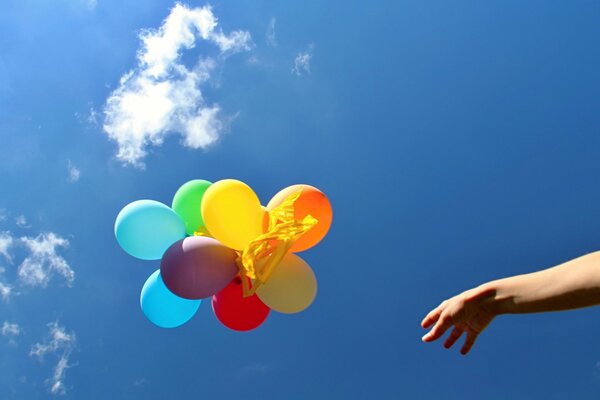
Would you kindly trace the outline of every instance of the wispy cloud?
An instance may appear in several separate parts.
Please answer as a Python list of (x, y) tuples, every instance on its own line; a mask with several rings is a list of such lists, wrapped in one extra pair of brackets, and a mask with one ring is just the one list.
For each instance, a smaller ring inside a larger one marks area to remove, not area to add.
[(4, 302), (8, 302), (9, 301), (12, 294), (13, 289), (12, 286), (7, 283), (0, 281), (0, 296)]
[(86, 122), (92, 125), (96, 125), (98, 124), (99, 114), (97, 110), (92, 106), (90, 106), (89, 112), (86, 118)]
[(17, 346), (16, 337), (21, 334), (21, 327), (17, 323), (13, 323), (6, 321), (4, 321), (0, 329), (0, 333), (4, 336), (8, 338), (8, 343), (12, 346)]
[(20, 215), (16, 217), (15, 218), (15, 224), (20, 227), (23, 228), (29, 228), (30, 226), (27, 221), (26, 217), (24, 215)]
[(71, 350), (75, 342), (76, 338), (74, 332), (67, 332), (65, 328), (55, 321), (47, 324), (49, 331), (49, 337), (45, 338), (42, 342), (35, 343), (31, 348), (30, 352), (30, 356), (36, 356), (41, 362), (47, 354), (51, 354), (61, 350)]
[[(142, 46), (138, 53), (138, 65), (121, 78), (118, 88), (111, 93), (104, 108), (104, 132), (118, 145), (117, 158), (124, 163), (140, 167), (144, 166), (143, 160), (147, 153), (148, 146), (160, 146), (168, 135), (178, 133), (182, 136), (184, 146), (196, 149), (205, 148), (216, 141), (224, 127), (224, 122), (220, 117), (221, 107), (216, 104), (208, 104), (201, 91), (202, 84), (209, 80), (211, 73), (228, 55), (249, 50), (252, 45), (250, 33), (240, 30), (225, 34), (217, 26), (217, 20), (210, 7), (191, 8), (177, 3), (161, 26), (155, 30), (144, 30), (140, 36)], [(200, 40), (211, 43), (218, 48), (218, 58), (205, 57), (201, 59), (190, 69), (181, 62), (182, 51), (195, 47)]]
[(52, 232), (40, 234), (36, 237), (24, 237), (20, 238), (20, 242), (29, 250), (28, 254), (18, 267), (18, 275), (20, 282), (27, 286), (34, 286), (45, 287), (48, 283), (53, 275), (56, 274), (64, 278), (69, 286), (75, 280), (75, 274), (73, 270), (64, 258), (58, 254), (58, 249), (68, 247), (69, 243), (67, 239), (63, 238)]
[(59, 360), (55, 366), (53, 371), (53, 375), (49, 382), (51, 383), (50, 392), (53, 394), (63, 395), (66, 394), (66, 388), (64, 383), (66, 376), (66, 370), (71, 366), (68, 362), (69, 360), (67, 355), (62, 355)]
[(4, 336), (12, 337), (16, 336), (20, 336), (21, 330), (20, 326), (16, 323), (11, 323), (7, 321), (4, 321), (1, 328), (0, 329), (0, 333)]
[(274, 47), (277, 46), (276, 36), (275, 32), (276, 18), (272, 17), (269, 22), (267, 29), (266, 36), (266, 41), (267, 45)]
[(68, 178), (69, 182), (75, 183), (76, 182), (80, 179), (81, 172), (80, 171), (77, 167), (72, 164), (71, 160), (68, 160), (68, 166), (67, 164), (68, 170)]
[(29, 355), (33, 357), (37, 357), (39, 361), (43, 361), (46, 356), (55, 354), (59, 357), (54, 367), (52, 375), (47, 381), (49, 387), (49, 391), (53, 394), (60, 395), (66, 394), (66, 389), (65, 382), (67, 369), (71, 367), (69, 363), (69, 359), (75, 347), (76, 341), (76, 337), (74, 332), (69, 332), (57, 322), (52, 322), (47, 325), (49, 329), (49, 336), (45, 338), (42, 342), (35, 343), (31, 348)]
[[(0, 265), (0, 297), (4, 302), (8, 302), (12, 296), (22, 294), (15, 289), (20, 286), (41, 287), (47, 286), (54, 276), (61, 276), (70, 287), (75, 278), (75, 273), (66, 260), (60, 255), (60, 250), (69, 246), (68, 240), (52, 232), (43, 233), (37, 236), (25, 236), (19, 237), (8, 231), (0, 232), (0, 261), (5, 260), (12, 267), (18, 264), (16, 282), (6, 282), (5, 277), (6, 269)], [(46, 356), (55, 358), (56, 363), (53, 368), (51, 376), (46, 380), (49, 392), (54, 395), (61, 395), (67, 392), (65, 381), (67, 370), (73, 366), (69, 359), (75, 347), (75, 334), (68, 331), (57, 322), (48, 323), (49, 334), (44, 340), (36, 343), (30, 348), (29, 355), (43, 361)], [(23, 337), (23, 328), (16, 322), (4, 321), (0, 326), (0, 334), (8, 339), (8, 345), (17, 346), (17, 338)], [(20, 215), (14, 219), (16, 225), (22, 227), (28, 227), (26, 216)]]
[(8, 262), (12, 261), (12, 258), (10, 253), (9, 250), (12, 246), (14, 242), (14, 238), (12, 236), (10, 232), (0, 232), (0, 255), (2, 255)]
[(97, 127), (99, 122), (100, 117), (100, 113), (97, 111), (92, 102), (88, 102), (88, 108), (87, 112), (83, 113), (78, 111), (74, 113), (74, 116), (79, 123), (93, 127)]
[(314, 44), (310, 44), (306, 51), (298, 53), (295, 58), (293, 67), (291, 72), (299, 76), (307, 73), (307, 74), (311, 72), (310, 65), (313, 55)]
[[(37, 287), (46, 287), (54, 275), (62, 277), (70, 287), (75, 278), (75, 272), (68, 263), (59, 253), (60, 249), (69, 247), (69, 241), (53, 232), (42, 233), (37, 236), (28, 236), (16, 237), (9, 231), (1, 231), (0, 236), (0, 259), (4, 258), (9, 264), (13, 264), (13, 248), (25, 249), (25, 252), (21, 251), (14, 253), (23, 257), (14, 264), (18, 264), (17, 271), (18, 282), (22, 285)], [(13, 296), (15, 283), (7, 283), (3, 276), (5, 271), (4, 267), (0, 266), (0, 298), (6, 302)], [(22, 214), (15, 218), (15, 222), (19, 227), (26, 228), (30, 227)]]

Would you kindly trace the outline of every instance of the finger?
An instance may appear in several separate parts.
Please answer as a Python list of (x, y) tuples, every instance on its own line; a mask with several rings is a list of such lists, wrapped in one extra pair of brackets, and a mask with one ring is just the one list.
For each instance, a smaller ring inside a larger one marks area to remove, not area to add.
[(426, 342), (434, 341), (443, 335), (446, 331), (452, 324), (452, 320), (450, 317), (442, 315), (437, 321), (435, 325), (427, 334), (423, 336), (422, 340)]
[(437, 308), (433, 310), (422, 320), (421, 325), (424, 328), (428, 328), (438, 320), (441, 314), (441, 310)]
[(444, 344), (444, 348), (449, 348), (454, 345), (455, 342), (460, 338), (464, 331), (463, 329), (456, 327), (452, 330), (452, 332), (451, 333), (446, 340)]
[(446, 303), (446, 301), (444, 301), (437, 307), (428, 313), (421, 323), (422, 328), (427, 328), (437, 321), (439, 318), (441, 314)]
[(463, 346), (461, 349), (461, 353), (462, 355), (466, 355), (471, 349), (475, 342), (478, 336), (477, 334), (472, 332), (467, 332), (467, 337)]

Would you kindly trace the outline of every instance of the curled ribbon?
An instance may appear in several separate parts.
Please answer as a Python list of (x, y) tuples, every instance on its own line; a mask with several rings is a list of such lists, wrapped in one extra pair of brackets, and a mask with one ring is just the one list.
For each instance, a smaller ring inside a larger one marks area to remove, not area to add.
[(260, 286), (267, 282), (273, 271), (297, 239), (317, 224), (318, 220), (310, 215), (296, 221), (294, 214), (294, 203), (301, 196), (302, 188), (286, 197), (280, 205), (268, 212), (269, 224), (267, 232), (248, 243), (242, 252), (238, 254), (238, 265), (243, 284), (243, 297), (252, 296)]

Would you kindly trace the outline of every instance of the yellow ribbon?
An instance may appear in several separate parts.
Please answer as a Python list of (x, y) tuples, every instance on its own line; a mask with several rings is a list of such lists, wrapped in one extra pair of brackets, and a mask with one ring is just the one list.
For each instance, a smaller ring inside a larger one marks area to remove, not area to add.
[(212, 237), (208, 231), (207, 228), (203, 226), (199, 226), (197, 231), (194, 232), (194, 236), (199, 236)]
[[(294, 203), (301, 196), (302, 188), (286, 197), (280, 205), (268, 212), (269, 220), (268, 231), (250, 242), (238, 256), (238, 265), (243, 283), (243, 292), (244, 298), (253, 295), (260, 286), (267, 282), (273, 271), (297, 239), (317, 224), (318, 220), (309, 214), (301, 220), (296, 220), (294, 216)], [(249, 286), (252, 281), (252, 287)]]

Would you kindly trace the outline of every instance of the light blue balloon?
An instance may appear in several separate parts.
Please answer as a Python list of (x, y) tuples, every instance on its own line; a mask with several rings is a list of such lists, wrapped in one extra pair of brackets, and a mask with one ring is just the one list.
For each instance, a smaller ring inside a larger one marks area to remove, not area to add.
[(163, 254), (172, 244), (186, 236), (185, 225), (179, 216), (169, 207), (157, 201), (151, 200), (139, 200), (129, 204), (122, 209), (115, 220), (115, 235), (118, 243), (129, 255), (145, 260), (156, 260), (161, 259)]
[(191, 300), (182, 298), (177, 296), (168, 290), (161, 277), (159, 268), (147, 280), (142, 289), (140, 297), (140, 303), (143, 313), (151, 322), (160, 327), (165, 328), (173, 328), (182, 325), (192, 318), (198, 310), (201, 300)]

